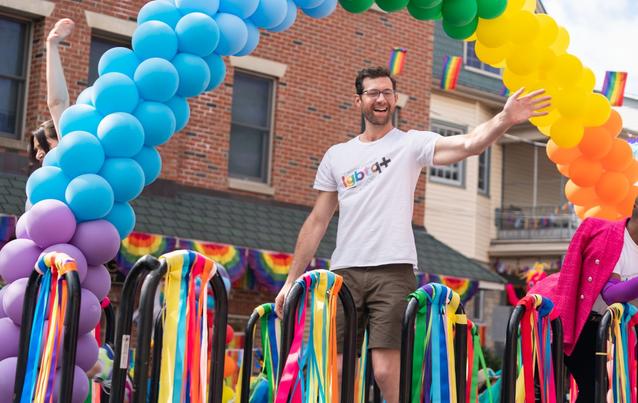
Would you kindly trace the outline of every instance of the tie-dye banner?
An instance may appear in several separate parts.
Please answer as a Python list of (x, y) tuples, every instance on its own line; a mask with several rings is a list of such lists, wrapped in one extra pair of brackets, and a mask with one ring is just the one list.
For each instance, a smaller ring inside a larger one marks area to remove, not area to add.
[(16, 217), (12, 215), (0, 215), (0, 242), (4, 242), (8, 241), (13, 238), (14, 238), (16, 226)]
[(475, 295), (479, 288), (479, 281), (454, 277), (418, 272), (416, 275), (418, 288), (431, 282), (438, 283), (446, 286), (459, 294), (462, 303), (466, 303), (468, 301)]
[(179, 249), (186, 249), (195, 251), (205, 256), (222, 265), (227, 271), (230, 276), (232, 283), (235, 283), (245, 276), (247, 267), (247, 248), (237, 247), (231, 245), (191, 240), (179, 239)]
[(177, 249), (177, 238), (154, 234), (150, 234), (137, 232), (132, 232), (128, 237), (122, 240), (120, 250), (116, 258), (116, 261), (121, 270), (127, 273), (139, 258), (148, 254), (157, 257)]
[[(248, 263), (255, 277), (256, 283), (260, 286), (264, 287), (267, 291), (275, 293), (279, 291), (285, 282), (292, 262), (293, 256), (292, 254), (253, 249), (248, 250)], [(306, 269), (329, 269), (330, 264), (329, 260), (317, 258), (314, 258)]]

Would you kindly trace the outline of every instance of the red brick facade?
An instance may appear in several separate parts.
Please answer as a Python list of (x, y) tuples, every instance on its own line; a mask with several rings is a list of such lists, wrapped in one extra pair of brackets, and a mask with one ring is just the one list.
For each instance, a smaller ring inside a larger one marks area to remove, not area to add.
[[(433, 24), (414, 20), (405, 12), (390, 14), (372, 11), (359, 15), (349, 14), (339, 7), (331, 17), (321, 20), (314, 20), (300, 13), (294, 26), (286, 33), (262, 33), (261, 42), (253, 55), (288, 65), (287, 71), (276, 87), (274, 135), (271, 172), (274, 196), (253, 195), (260, 198), (273, 198), (277, 201), (311, 206), (315, 197), (312, 185), (317, 165), (326, 149), (334, 143), (344, 141), (359, 132), (361, 118), (353, 106), (354, 78), (357, 70), (366, 66), (386, 64), (391, 48), (398, 46), (408, 48), (407, 63), (399, 79), (398, 90), (411, 97), (400, 115), (400, 128), (428, 129), (432, 59)], [(227, 170), (232, 97), (233, 69), (227, 61), (228, 73), (225, 83), (218, 89), (190, 101), (191, 118), (188, 126), (161, 148), (164, 165), (162, 177), (182, 184), (222, 191), (238, 192), (228, 188)], [(75, 33), (60, 49), (72, 101), (86, 87), (92, 33), (84, 14), (85, 10), (134, 21), (138, 10), (146, 2), (139, 0), (122, 2), (114, 0), (82, 1), (53, 1), (57, 4), (51, 16), (33, 21), (33, 37), (25, 132), (47, 118), (45, 74), (45, 37), (58, 18), (71, 17), (76, 23)], [(414, 223), (420, 226), (424, 223), (425, 173), (417, 186)]]

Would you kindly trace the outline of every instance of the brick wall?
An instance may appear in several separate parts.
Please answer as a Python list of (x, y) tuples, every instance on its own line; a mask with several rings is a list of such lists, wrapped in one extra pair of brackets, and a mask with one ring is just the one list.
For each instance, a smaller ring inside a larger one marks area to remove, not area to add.
[[(404, 129), (427, 129), (428, 123), (432, 62), (432, 24), (413, 20), (406, 12), (388, 14), (372, 11), (359, 15), (349, 14), (339, 7), (328, 19), (314, 20), (300, 14), (294, 26), (286, 33), (263, 33), (261, 43), (253, 55), (287, 64), (287, 72), (277, 85), (273, 155), (271, 173), (275, 196), (253, 195), (260, 198), (273, 198), (278, 201), (312, 206), (315, 196), (312, 185), (317, 166), (327, 148), (334, 143), (344, 141), (359, 133), (360, 123), (359, 113), (353, 108), (354, 78), (357, 70), (363, 67), (386, 64), (391, 48), (399, 46), (408, 48), (407, 64), (398, 84), (399, 91), (410, 96), (407, 106), (402, 110), (400, 127)], [(216, 190), (241, 193), (228, 188), (227, 172), (233, 76), (233, 69), (227, 61), (228, 73), (225, 83), (215, 91), (191, 100), (191, 119), (187, 128), (175, 135), (170, 143), (161, 147), (164, 164), (163, 178), (194, 186)], [(62, 45), (61, 54), (72, 101), (87, 85), (91, 29), (85, 20), (84, 9), (132, 21), (144, 1), (79, 1), (57, 0), (52, 16), (34, 21), (31, 66), (28, 89), (26, 133), (47, 118), (45, 72), (45, 37), (58, 18), (69, 17), (76, 21), (76, 30), (68, 42)], [(417, 187), (414, 222), (423, 226), (425, 181), (423, 174)]]

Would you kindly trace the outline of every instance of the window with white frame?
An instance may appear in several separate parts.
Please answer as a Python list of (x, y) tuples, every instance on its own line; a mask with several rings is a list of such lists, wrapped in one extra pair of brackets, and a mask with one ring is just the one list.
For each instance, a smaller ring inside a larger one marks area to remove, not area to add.
[(26, 85), (28, 69), (30, 22), (0, 15), (0, 53), (2, 57), (0, 64), (0, 136), (16, 140), (20, 140), (23, 130), (22, 125), (25, 108)]
[(478, 190), (480, 194), (489, 195), (490, 179), (491, 148), (489, 148), (479, 155), (478, 162)]
[(99, 76), (98, 71), (99, 60), (105, 52), (115, 47), (124, 47), (131, 48), (130, 41), (122, 39), (117, 39), (98, 36), (92, 36), (89, 59), (89, 68), (88, 85), (92, 85)]
[(482, 62), (477, 56), (475, 52), (475, 42), (474, 41), (470, 42), (464, 42), (464, 59), (463, 57), (465, 68), (474, 71), (492, 76), (501, 77), (502, 73), (501, 69), (493, 67), (488, 64)]
[(229, 159), (229, 176), (235, 178), (264, 183), (269, 181), (271, 143), (272, 139), (275, 91), (275, 79), (265, 76), (236, 70), (234, 76)]
[[(430, 180), (434, 182), (458, 186), (464, 186), (464, 175), (465, 167), (464, 160), (456, 163), (445, 166), (430, 167)], [(431, 131), (447, 137), (465, 133), (467, 129), (465, 126), (456, 125), (451, 123), (437, 121), (433, 121), (431, 125)]]

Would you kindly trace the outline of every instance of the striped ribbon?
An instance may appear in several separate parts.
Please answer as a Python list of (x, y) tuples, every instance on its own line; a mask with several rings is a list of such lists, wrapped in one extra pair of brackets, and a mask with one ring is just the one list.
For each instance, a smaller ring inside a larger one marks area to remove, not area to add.
[[(307, 273), (296, 282), (303, 287), (302, 297), (294, 319), (295, 323), (293, 340), (275, 398), (275, 403), (287, 403), (316, 402), (321, 403), (338, 401), (339, 389), (336, 362), (336, 320), (337, 298), (342, 285), (342, 277), (326, 270), (316, 270)], [(310, 312), (309, 337), (306, 347), (302, 348), (308, 305), (312, 308)]]
[[(208, 400), (208, 338), (209, 326), (207, 316), (207, 294), (204, 287), (216, 273), (216, 266), (213, 261), (193, 251), (179, 250), (164, 255), (159, 258), (166, 261), (168, 268), (165, 279), (165, 287), (164, 336), (163, 340), (159, 392), (159, 401), (176, 403), (186, 401), (194, 403), (202, 403)], [(196, 290), (196, 279), (200, 279), (202, 285), (198, 296)]]
[[(49, 401), (52, 397), (54, 380), (56, 375), (55, 369), (60, 353), (68, 296), (67, 284), (63, 279), (64, 274), (77, 270), (76, 262), (66, 254), (51, 252), (40, 257), (35, 266), (36, 270), (43, 276), (38, 293), (31, 332), (31, 336), (29, 344), (27, 365), (20, 403)], [(44, 326), (47, 315), (49, 319), (48, 326)]]
[(478, 383), (479, 367), (483, 370), (486, 378), (487, 392), (489, 397), (489, 401), (493, 402), (491, 384), (487, 368), (480, 341), (479, 329), (472, 321), (468, 320), (467, 361), (467, 383), (468, 387), (466, 393), (466, 402), (471, 403), (479, 403)]
[(637, 339), (634, 327), (638, 324), (638, 309), (632, 305), (625, 303), (615, 303), (608, 308), (612, 316), (612, 320), (610, 329), (612, 344), (611, 350), (613, 358), (612, 380), (611, 385), (615, 403), (636, 403), (636, 394), (631, 392), (637, 389), (636, 388), (636, 354), (635, 348)]
[(366, 403), (366, 392), (368, 373), (368, 359), (369, 361), (368, 352), (368, 342), (369, 334), (366, 328), (360, 356), (358, 360), (358, 374), (355, 380), (355, 385), (356, 401), (360, 403)]

